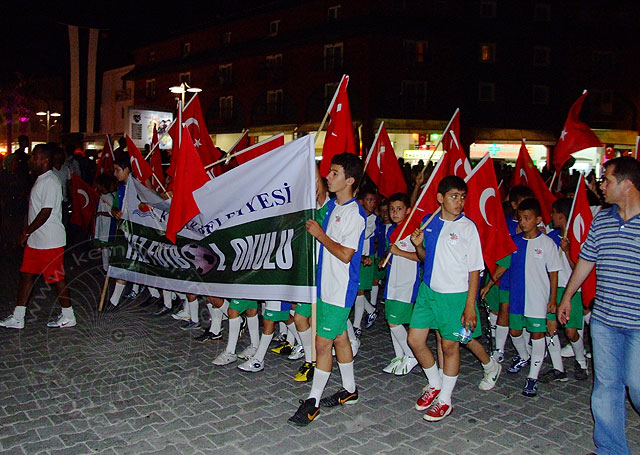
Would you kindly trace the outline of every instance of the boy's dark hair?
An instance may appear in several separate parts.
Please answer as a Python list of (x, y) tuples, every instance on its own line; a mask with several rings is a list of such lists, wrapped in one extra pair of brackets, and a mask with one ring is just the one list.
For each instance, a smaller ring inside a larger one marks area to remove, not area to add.
[(114, 163), (114, 165), (118, 165), (123, 170), (128, 168), (130, 172), (132, 171), (130, 159), (128, 154), (124, 154), (117, 157)]
[(410, 196), (405, 193), (398, 192), (389, 197), (388, 202), (389, 205), (393, 202), (399, 201), (404, 203), (406, 207), (410, 207)]
[[(361, 190), (359, 190), (358, 195), (358, 199), (364, 200), (365, 197), (370, 194), (370, 195), (377, 196), (377, 191), (372, 187), (368, 185), (364, 186), (363, 186)], [(345, 173), (346, 175), (346, 170)]]
[(568, 220), (570, 213), (572, 204), (572, 200), (568, 198), (561, 198), (553, 202), (552, 207), (554, 209), (558, 212), (563, 214)]
[(626, 179), (630, 180), (637, 190), (640, 191), (640, 163), (634, 158), (627, 156), (623, 157), (618, 157), (607, 161), (604, 165), (605, 169), (612, 165), (614, 166), (613, 171), (613, 175), (619, 183)]
[(438, 186), (437, 193), (444, 195), (449, 191), (454, 190), (467, 191), (467, 185), (464, 179), (454, 175), (450, 175), (443, 178), (440, 182)]
[(542, 211), (540, 204), (537, 199), (531, 198), (527, 198), (522, 201), (518, 206), (517, 210), (520, 211), (528, 210), (533, 211), (536, 217), (541, 217)]
[(331, 164), (335, 164), (340, 166), (343, 168), (346, 178), (354, 178), (355, 184), (353, 185), (357, 185), (362, 177), (363, 173), (363, 164), (360, 158), (353, 154), (347, 153), (342, 153), (334, 156), (331, 161)]
[(520, 200), (531, 198), (534, 198), (534, 194), (532, 190), (528, 187), (523, 185), (516, 185), (511, 188), (509, 192), (509, 202), (517, 202)]
[(387, 198), (383, 198), (380, 202), (379, 207), (386, 206), (388, 206), (390, 204), (390, 200)]

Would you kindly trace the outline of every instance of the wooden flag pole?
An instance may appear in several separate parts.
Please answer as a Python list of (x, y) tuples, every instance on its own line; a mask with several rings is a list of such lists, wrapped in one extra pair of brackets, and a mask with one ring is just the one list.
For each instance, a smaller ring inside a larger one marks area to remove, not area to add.
[(555, 180), (557, 173), (558, 172), (554, 170), (554, 174), (553, 174), (551, 182), (549, 186), (549, 190), (552, 191), (552, 189), (551, 189)]
[(109, 278), (109, 276), (105, 274), (105, 278), (103, 286), (99, 303), (98, 312), (101, 312), (103, 308), (104, 302), (108, 288)]
[(363, 169), (362, 175), (359, 180), (354, 192), (354, 197), (356, 197), (361, 184), (364, 179), (365, 173), (369, 162), (373, 153), (374, 147), (379, 137), (379, 135), (384, 124), (384, 120), (380, 125), (377, 133), (367, 155), (367, 159), (365, 161)]
[[(253, 149), (253, 148), (261, 143), (257, 143), (259, 144), (254, 144), (254, 146), (249, 147), (238, 152), (228, 156), (224, 158), (222, 158), (204, 167), (205, 171), (206, 170), (216, 165), (225, 162), (228, 158), (229, 160)], [(273, 136), (265, 141), (262, 141), (262, 143), (271, 140), (281, 135), (284, 135), (284, 133), (277, 133), (279, 134)]]
[(336, 99), (343, 80), (347, 77), (348, 77), (345, 73), (342, 77), (331, 102), (326, 112), (318, 130), (317, 131), (315, 139), (315, 143), (318, 140), (320, 133), (323, 129), (330, 112), (334, 104)]
[[(440, 145), (441, 145), (443, 138), (447, 133), (450, 127), (453, 120), (458, 113), (460, 109), (458, 108), (457, 108), (443, 131), (443, 132), (442, 136), (441, 134), (432, 153), (427, 161), (430, 162), (435, 154), (435, 153)], [(425, 162), (425, 165), (422, 170), (421, 173), (424, 175), (425, 172), (427, 167)]]
[(581, 184), (583, 180), (583, 176), (581, 172), (579, 177), (578, 182), (572, 203), (572, 204), (565, 228), (563, 231), (563, 233), (562, 237), (565, 239), (567, 238), (566, 234), (569, 226), (568, 225), (570, 222), (572, 218), (574, 211), (576, 200), (576, 196)]

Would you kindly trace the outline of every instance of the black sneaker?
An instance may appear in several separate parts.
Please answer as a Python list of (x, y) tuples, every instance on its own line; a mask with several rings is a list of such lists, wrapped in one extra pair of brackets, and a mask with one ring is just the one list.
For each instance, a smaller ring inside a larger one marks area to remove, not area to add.
[(240, 315), (241, 319), (241, 324), (239, 334), (239, 338), (241, 338), (244, 334), (248, 326), (247, 319), (246, 315), (244, 313)]
[(566, 372), (555, 369), (550, 369), (550, 370), (542, 374), (539, 379), (539, 382), (545, 384), (557, 381), (560, 382), (564, 382), (568, 381), (568, 378)]
[(309, 362), (305, 362), (299, 369), (294, 378), (295, 382), (308, 382), (313, 379), (315, 367), (315, 363)]
[(525, 360), (516, 355), (512, 360), (510, 367), (507, 369), (508, 373), (516, 374), (517, 373), (524, 367), (528, 367), (530, 363), (530, 359)]
[(352, 404), (356, 404), (358, 401), (358, 389), (356, 388), (355, 392), (351, 393), (347, 391), (343, 388), (338, 392), (328, 397), (322, 398), (320, 401), (320, 405), (323, 407), (334, 407), (338, 405)]
[(272, 352), (279, 355), (283, 356), (287, 356), (291, 354), (293, 350), (292, 346), (286, 341), (286, 340), (282, 342), (277, 346), (269, 350)]
[(576, 361), (574, 359), (574, 378), (579, 381), (588, 379), (588, 371), (586, 368), (582, 368), (580, 364)]
[(205, 330), (202, 334), (193, 338), (193, 340), (200, 343), (204, 343), (218, 341), (222, 339), (222, 337), (221, 333), (215, 334), (209, 331), (210, 330)]
[(315, 406), (315, 398), (310, 398), (306, 400), (299, 400), (300, 405), (294, 415), (287, 420), (295, 425), (300, 426), (306, 426), (316, 418), (319, 413), (319, 407)]

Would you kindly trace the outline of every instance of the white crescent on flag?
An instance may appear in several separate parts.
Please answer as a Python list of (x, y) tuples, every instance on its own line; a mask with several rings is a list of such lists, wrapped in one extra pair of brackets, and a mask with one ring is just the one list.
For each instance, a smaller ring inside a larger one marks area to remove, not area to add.
[(134, 163), (138, 171), (138, 175), (142, 176), (142, 174), (140, 166), (138, 162), (137, 158), (136, 158), (132, 156), (130, 160), (133, 167)]
[(578, 243), (582, 243), (582, 235), (584, 231), (585, 226), (584, 221), (581, 215), (582, 214), (578, 214), (574, 220), (573, 227), (573, 234)]
[(481, 194), (479, 202), (480, 211), (487, 225), (492, 226), (492, 225), (488, 220), (486, 214), (486, 204), (487, 200), (491, 197), (496, 197), (495, 190), (492, 188), (486, 188)]
[(464, 160), (461, 158), (459, 158), (454, 167), (454, 175), (458, 175), (457, 172), (458, 168), (462, 165), (466, 175), (469, 175), (472, 171), (471, 166), (468, 160)]
[(381, 157), (382, 155), (385, 151), (385, 147), (386, 146), (382, 145), (378, 154), (377, 155), (377, 162), (378, 170), (381, 174), (382, 173), (381, 164)]
[(198, 128), (199, 130), (199, 124), (197, 120), (195, 118), (191, 117), (192, 118), (188, 118), (184, 123), (183, 121), (183, 128), (186, 127), (190, 126), (191, 124), (195, 124)]
[(83, 204), (82, 209), (86, 208), (89, 203), (89, 197), (87, 193), (82, 189), (77, 189), (77, 193), (84, 197), (85, 201), (84, 206)]
[(528, 179), (526, 173), (524, 169), (520, 169), (519, 176), (520, 174), (520, 177), (524, 178), (525, 182), (526, 181), (528, 185), (529, 184)]

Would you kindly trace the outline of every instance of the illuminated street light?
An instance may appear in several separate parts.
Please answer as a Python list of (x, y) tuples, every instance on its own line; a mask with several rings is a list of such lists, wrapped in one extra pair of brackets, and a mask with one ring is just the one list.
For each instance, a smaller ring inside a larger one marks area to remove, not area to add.
[(48, 110), (46, 111), (41, 111), (36, 113), (37, 116), (46, 116), (46, 142), (49, 142), (49, 134), (50, 130), (57, 122), (59, 117), (61, 117), (61, 114), (56, 112), (51, 112)]
[(169, 88), (170, 92), (176, 94), (181, 94), (182, 107), (184, 108), (184, 98), (186, 92), (195, 93), (199, 93), (203, 89), (195, 87), (190, 87), (186, 82), (182, 82), (179, 86), (173, 86)]

